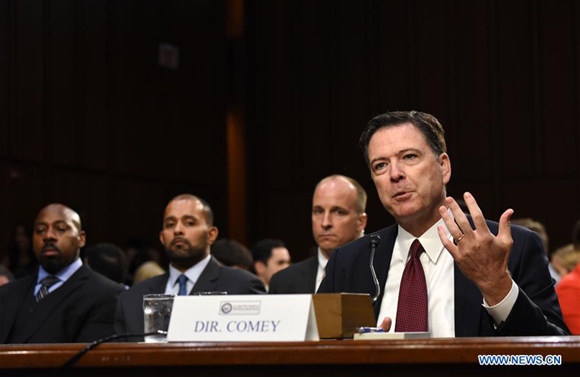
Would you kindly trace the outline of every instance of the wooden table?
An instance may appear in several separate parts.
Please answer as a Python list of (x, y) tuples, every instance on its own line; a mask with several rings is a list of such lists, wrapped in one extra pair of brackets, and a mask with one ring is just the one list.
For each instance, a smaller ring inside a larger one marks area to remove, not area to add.
[[(125, 376), (136, 373), (140, 376), (204, 376), (249, 376), (270, 375), (275, 377), (312, 375), (321, 376), (354, 376), (361, 373), (389, 376), (425, 373), (427, 377), (448, 375), (469, 376), (496, 374), (514, 376), (545, 375), (550, 372), (577, 376), (580, 372), (580, 336), (570, 337), (458, 338), (452, 339), (400, 340), (361, 341), (343, 340), (313, 342), (239, 343), (171, 343), (167, 344), (119, 343), (102, 344), (85, 355), (70, 369), (64, 370), (60, 367), (69, 359), (84, 348), (83, 344), (19, 345), (0, 345), (0, 376), (41, 375), (76, 375), (91, 376)], [(479, 366), (477, 355), (561, 355), (562, 366)]]

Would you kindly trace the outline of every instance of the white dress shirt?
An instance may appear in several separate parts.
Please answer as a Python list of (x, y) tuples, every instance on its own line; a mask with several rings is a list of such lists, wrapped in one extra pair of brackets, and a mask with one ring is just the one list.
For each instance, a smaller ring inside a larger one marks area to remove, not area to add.
[[(48, 292), (51, 293), (63, 285), (82, 265), (82, 262), (80, 258), (78, 258), (70, 264), (54, 275), (59, 278), (59, 282), (55, 283), (49, 289), (48, 287)], [(42, 266), (40, 266), (36, 284), (35, 286), (34, 295), (37, 295), (41, 287), (41, 280), (46, 277), (50, 275), (49, 273), (44, 270)]]
[[(428, 296), (428, 326), (432, 337), (455, 337), (454, 298), (454, 261), (452, 256), (444, 247), (438, 235), (437, 226), (441, 225), (445, 228), (448, 238), (452, 241), (452, 237), (447, 228), (442, 218), (422, 235), (418, 238), (425, 251), (419, 258), (425, 274)], [(411, 245), (416, 238), (399, 225), (398, 233), (394, 246), (387, 280), (384, 289), (384, 294), (378, 319), (378, 326), (387, 315), (393, 320), (390, 332), (394, 332), (396, 317), (400, 284), (405, 266), (408, 260)], [(517, 298), (519, 289), (512, 279), (512, 288), (503, 301), (492, 307), (488, 306), (485, 300), (482, 304), (498, 324), (507, 318)]]
[(169, 278), (165, 290), (165, 294), (170, 294), (177, 295), (179, 291), (179, 284), (177, 280), (181, 274), (185, 274), (188, 279), (186, 281), (186, 291), (188, 295), (193, 288), (199, 278), (199, 277), (209, 263), (211, 259), (211, 255), (208, 255), (203, 259), (199, 262), (184, 272), (180, 271), (171, 265), (170, 264), (169, 271)]
[(316, 279), (315, 288), (314, 292), (317, 292), (319, 288), (321, 283), (325, 276), (325, 269), (328, 262), (328, 258), (321, 252), (320, 248), (318, 248), (318, 269)]

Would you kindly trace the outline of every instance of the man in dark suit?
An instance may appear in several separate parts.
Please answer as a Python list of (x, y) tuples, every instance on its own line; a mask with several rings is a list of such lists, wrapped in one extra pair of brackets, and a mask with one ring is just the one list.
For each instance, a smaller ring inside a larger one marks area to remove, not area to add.
[(466, 216), (455, 201), (446, 195), (446, 186), (451, 176), (451, 164), (446, 148), (443, 129), (436, 118), (428, 114), (411, 111), (386, 113), (371, 119), (361, 137), (361, 144), (382, 204), (394, 217), (397, 223), (376, 233), (380, 238), (373, 264), (377, 274), (379, 295), (369, 267), (371, 236), (367, 236), (336, 250), (328, 264), (326, 277), (318, 292), (360, 292), (378, 296), (374, 312), (382, 328), (388, 331), (428, 331), (435, 337), (508, 335), (533, 335), (568, 334), (547, 267), (547, 261), (540, 238), (534, 233), (517, 226), (509, 226), (513, 210), (505, 210), (498, 223), (486, 221), (473, 196), (466, 192), (464, 198), (471, 215)]
[(367, 217), (365, 212), (367, 195), (361, 185), (353, 179), (342, 175), (332, 175), (321, 180), (316, 186), (313, 197), (312, 212), (312, 226), (313, 236), (318, 246), (317, 254), (305, 260), (295, 264), (275, 274), (270, 281), (269, 293), (285, 294), (300, 293), (315, 293), (324, 277), (324, 270), (329, 258), (337, 247), (344, 245), (362, 236), (366, 227)]
[(142, 306), (142, 302), (144, 294), (171, 294), (184, 295), (199, 292), (226, 292), (230, 294), (252, 294), (265, 293), (265, 289), (261, 281), (254, 275), (246, 271), (227, 267), (222, 265), (210, 255), (210, 248), (217, 238), (218, 230), (213, 224), (213, 214), (209, 204), (200, 198), (187, 194), (183, 194), (176, 197), (170, 201), (165, 210), (162, 230), (160, 234), (160, 240), (166, 250), (170, 263), (170, 269), (168, 273), (148, 279), (136, 285), (121, 295), (118, 302), (115, 323), (115, 329), (118, 334), (138, 334), (144, 332), (144, 318)]
[(123, 289), (121, 285), (115, 283), (84, 266), (79, 258), (80, 248), (85, 245), (86, 235), (82, 229), (79, 215), (71, 209), (61, 204), (52, 204), (41, 210), (35, 221), (33, 239), (33, 248), (40, 265), (37, 273), (26, 276), (10, 284), (0, 287), (0, 343), (57, 343), (90, 342), (114, 333), (113, 323), (117, 296)]

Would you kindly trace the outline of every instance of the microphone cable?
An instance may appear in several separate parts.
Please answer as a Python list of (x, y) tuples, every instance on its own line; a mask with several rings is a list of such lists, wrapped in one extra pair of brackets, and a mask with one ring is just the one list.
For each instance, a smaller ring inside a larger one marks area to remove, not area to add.
[(106, 342), (110, 342), (114, 340), (125, 338), (138, 337), (143, 337), (153, 335), (165, 335), (168, 333), (166, 331), (158, 330), (157, 331), (145, 333), (123, 334), (114, 334), (97, 340), (91, 343), (72, 357), (64, 364), (62, 365), (61, 369), (67, 369), (74, 365), (77, 361), (81, 359), (87, 352), (95, 348), (99, 345)]

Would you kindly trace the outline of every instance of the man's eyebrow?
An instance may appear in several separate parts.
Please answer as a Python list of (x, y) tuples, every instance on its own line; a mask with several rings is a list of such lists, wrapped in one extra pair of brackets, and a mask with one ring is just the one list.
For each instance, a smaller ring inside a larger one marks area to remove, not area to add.
[(413, 152), (420, 153), (422, 152), (418, 149), (414, 148), (407, 148), (405, 149), (404, 149), (398, 152), (397, 154), (403, 154), (409, 152)]
[(374, 162), (378, 161), (387, 160), (389, 159), (386, 157), (377, 157), (372, 160), (370, 162), (371, 166)]
[(169, 216), (165, 218), (164, 221), (165, 222), (169, 221), (170, 220), (174, 221), (177, 219), (173, 216)]

